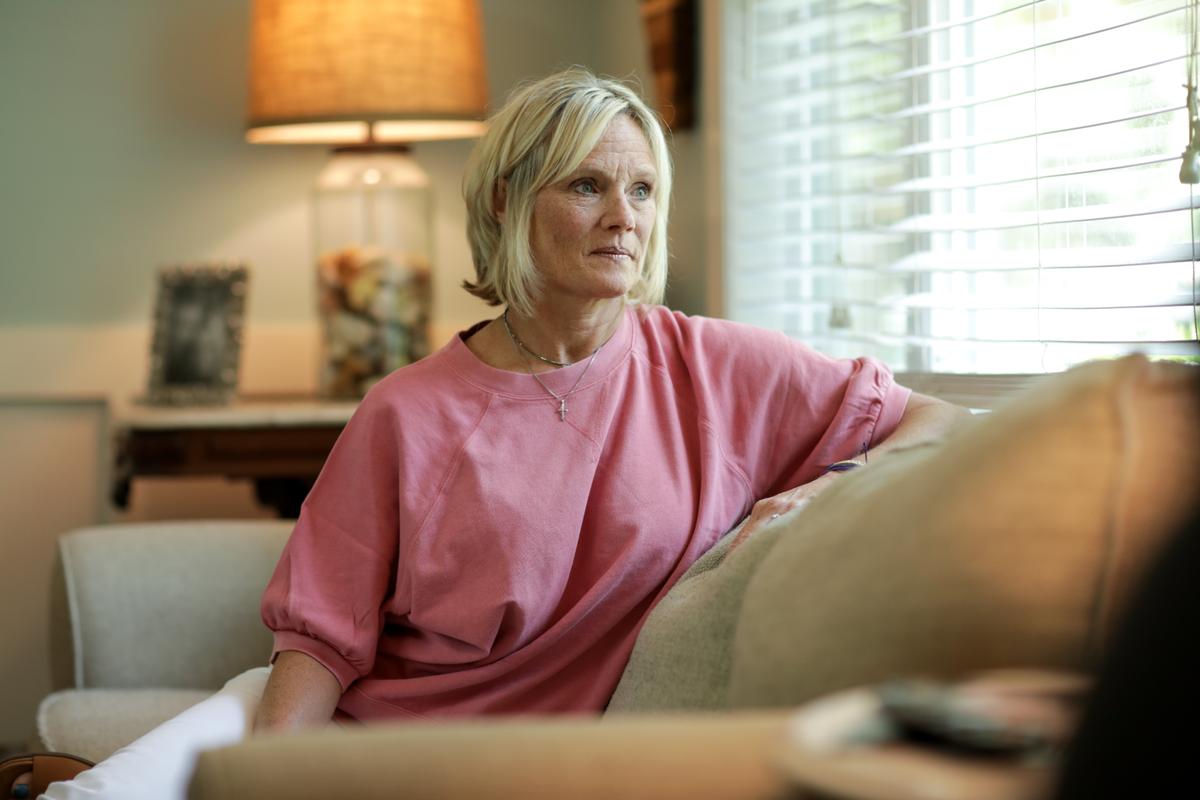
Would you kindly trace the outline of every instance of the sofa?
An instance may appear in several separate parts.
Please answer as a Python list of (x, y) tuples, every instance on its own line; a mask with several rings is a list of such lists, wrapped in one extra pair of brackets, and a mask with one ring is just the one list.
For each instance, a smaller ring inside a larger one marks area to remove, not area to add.
[(219, 689), (231, 677), (267, 661), (273, 640), (258, 618), (258, 600), (292, 528), (289, 521), (233, 520), (114, 524), (75, 530), (60, 537), (53, 581), (50, 646), (54, 691), (38, 705), (37, 732), (40, 749), (72, 753), (96, 762)]
[[(731, 551), (732, 532), (695, 564), (649, 617), (606, 714), (598, 718), (517, 718), (341, 727), (253, 739), (204, 753), (196, 766), (190, 798), (460, 797), (783, 797), (795, 788), (780, 766), (793, 709), (834, 692), (905, 675), (953, 677), (993, 668), (1030, 667), (1083, 672), (1093, 669), (1147, 563), (1196, 505), (1200, 452), (1200, 369), (1132, 357), (1088, 364), (1045, 380), (940, 442), (896, 450), (848, 474), (799, 513), (785, 515)], [(288, 523), (227, 522), (107, 526), (68, 533), (60, 540), (62, 605), (54, 658), (63, 688), (46, 698), (39, 713), (39, 734), (45, 747), (100, 758), (204, 695), (241, 670), (263, 663), (271, 640), (256, 618), (259, 594), (288, 533)]]

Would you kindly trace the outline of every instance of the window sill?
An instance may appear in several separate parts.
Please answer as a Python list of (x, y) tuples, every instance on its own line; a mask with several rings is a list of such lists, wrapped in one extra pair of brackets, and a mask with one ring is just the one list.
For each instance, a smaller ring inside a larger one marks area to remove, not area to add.
[(1031, 387), (1045, 378), (1048, 374), (1004, 374), (1000, 375), (897, 372), (895, 376), (897, 382), (917, 392), (931, 396), (974, 410), (990, 411), (999, 406), (1013, 396)]

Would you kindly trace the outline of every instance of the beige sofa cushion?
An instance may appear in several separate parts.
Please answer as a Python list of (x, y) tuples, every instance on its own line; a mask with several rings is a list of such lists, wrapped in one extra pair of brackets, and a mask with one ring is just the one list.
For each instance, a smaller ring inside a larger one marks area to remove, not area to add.
[(210, 691), (190, 689), (87, 689), (58, 691), (44, 698), (39, 707), (37, 723), (39, 739), (44, 750), (71, 753), (95, 762), (99, 762), (164, 722), (211, 695)]
[(1143, 567), (1196, 501), (1200, 432), (1197, 369), (1133, 358), (1087, 365), (1045, 382), (939, 446), (888, 454), (867, 468), (848, 474), (795, 519), (791, 530), (777, 540), (749, 582), (737, 617), (728, 701), (735, 707), (797, 704), (827, 692), (913, 672), (957, 674), (976, 669), (1011, 666), (1084, 668), (1094, 661)]
[(742, 526), (731, 531), (694, 564), (659, 603), (644, 624), (623, 675), (607, 707), (607, 714), (669, 710), (713, 710), (726, 708), (734, 633), (746, 584), (781, 532), (790, 527), (781, 520), (765, 527), (730, 553), (728, 549)]

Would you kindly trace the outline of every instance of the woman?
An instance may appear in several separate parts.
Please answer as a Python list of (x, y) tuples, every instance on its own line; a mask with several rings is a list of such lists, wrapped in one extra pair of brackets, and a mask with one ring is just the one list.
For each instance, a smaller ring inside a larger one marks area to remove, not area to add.
[(743, 535), (806, 500), (837, 477), (826, 466), (855, 457), (886, 437), (889, 445), (942, 429), (958, 412), (928, 398), (911, 398), (877, 362), (828, 360), (777, 334), (713, 320), (691, 319), (659, 307), (666, 276), (666, 233), (671, 174), (665, 139), (653, 113), (628, 89), (576, 68), (524, 87), (499, 112), (473, 154), (464, 185), (477, 280), (465, 288), (505, 312), (459, 335), (437, 354), (386, 379), (364, 400), (312, 492), (264, 599), (263, 618), (276, 633), (275, 664), (257, 720), (259, 729), (291, 728), (338, 718), (366, 719), (527, 712), (600, 712), (609, 700), (646, 614), (697, 557), (754, 507)]
[(285, 730), (326, 722), (533, 712), (602, 712), (648, 613), (698, 556), (748, 513), (741, 537), (802, 504), (838, 478), (838, 470), (892, 447), (943, 433), (964, 412), (896, 385), (885, 367), (868, 359), (835, 362), (781, 335), (724, 321), (685, 317), (657, 306), (665, 289), (671, 168), (662, 131), (654, 114), (626, 87), (573, 68), (517, 90), (475, 149), (463, 183), (476, 281), (465, 288), (505, 312), (456, 336), (438, 353), (394, 373), (372, 389), (339, 440), (309, 497), (262, 601), (263, 619), (275, 633), (274, 663), (254, 722), (257, 730)]

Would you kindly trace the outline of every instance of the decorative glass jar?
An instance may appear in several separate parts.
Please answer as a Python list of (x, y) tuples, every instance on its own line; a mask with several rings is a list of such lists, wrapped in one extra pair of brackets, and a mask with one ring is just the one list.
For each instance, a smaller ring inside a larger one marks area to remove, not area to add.
[(320, 391), (325, 398), (360, 399), (373, 384), (394, 370), (428, 354), (428, 329), (431, 303), (430, 272), (432, 233), (432, 197), (429, 178), (408, 154), (406, 146), (358, 145), (335, 148), (332, 158), (319, 175), (315, 195), (315, 212), (319, 314), (322, 328)]

